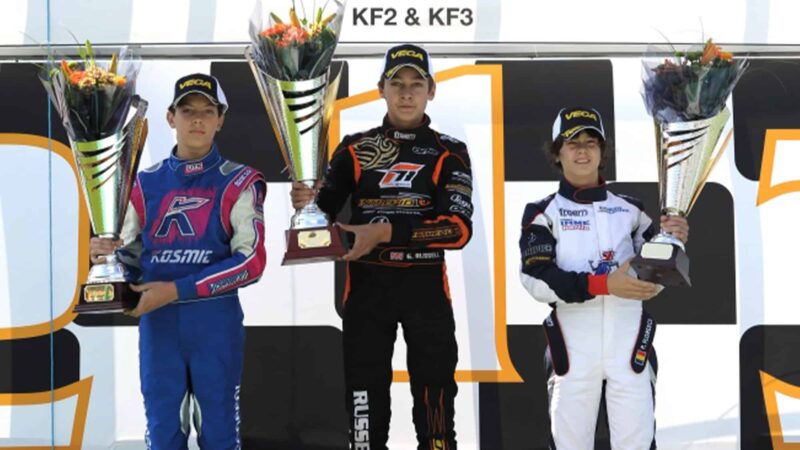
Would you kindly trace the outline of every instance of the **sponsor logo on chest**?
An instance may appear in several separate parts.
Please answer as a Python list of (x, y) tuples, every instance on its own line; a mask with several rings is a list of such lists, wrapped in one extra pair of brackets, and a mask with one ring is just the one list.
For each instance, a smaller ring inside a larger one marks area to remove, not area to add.
[(603, 206), (599, 206), (598, 208), (598, 212), (608, 214), (625, 213), (630, 211), (626, 208), (619, 206), (609, 207)]
[(560, 221), (561, 229), (565, 231), (588, 231), (592, 228), (589, 220), (579, 220), (566, 218), (562, 218)]
[(379, 172), (384, 173), (384, 175), (379, 183), (379, 188), (411, 188), (413, 181), (419, 173), (425, 166), (423, 164), (407, 163), (400, 162), (393, 165), (387, 169), (378, 169)]
[(193, 249), (164, 249), (162, 250), (154, 250), (150, 258), (150, 262), (156, 264), (210, 264), (213, 254), (213, 250)]
[(184, 172), (185, 175), (190, 175), (196, 173), (202, 172), (204, 167), (203, 162), (198, 162), (194, 163), (188, 163), (185, 165)]

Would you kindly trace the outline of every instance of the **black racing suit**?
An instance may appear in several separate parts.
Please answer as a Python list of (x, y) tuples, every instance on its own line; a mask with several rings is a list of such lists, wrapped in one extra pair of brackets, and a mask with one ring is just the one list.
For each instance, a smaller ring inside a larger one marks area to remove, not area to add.
[(392, 223), (391, 242), (377, 247), (369, 254), (348, 265), (343, 311), (344, 361), (351, 450), (386, 450), (391, 411), (390, 406), (391, 363), (398, 322), (402, 324), (408, 351), (407, 363), (414, 402), (413, 417), (420, 449), (456, 449), (453, 402), (457, 391), (454, 375), (457, 361), (457, 346), (454, 334), (455, 326), (444, 261), (444, 249), (461, 249), (471, 238), (472, 188), (470, 163), (465, 143), (430, 129), (430, 120), (426, 115), (423, 124), (416, 129), (396, 130), (385, 119), (382, 126), (345, 138), (335, 151), (318, 198), (319, 207), (334, 219), (350, 195), (352, 213), (351, 224)]

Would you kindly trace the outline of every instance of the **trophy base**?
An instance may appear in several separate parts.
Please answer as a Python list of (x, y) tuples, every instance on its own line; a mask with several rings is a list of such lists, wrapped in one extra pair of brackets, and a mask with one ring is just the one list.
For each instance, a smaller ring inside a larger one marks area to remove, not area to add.
[(347, 253), (345, 233), (338, 225), (330, 225), (326, 227), (306, 229), (291, 229), (286, 231), (287, 248), (281, 265), (288, 265), (334, 261)]
[(91, 283), (82, 285), (81, 290), (82, 294), (78, 304), (73, 310), (74, 313), (83, 314), (108, 314), (121, 313), (127, 310), (134, 309), (138, 303), (141, 294), (132, 290), (127, 282), (109, 282), (107, 283)]
[(689, 275), (689, 259), (684, 250), (676, 245), (664, 243), (648, 242), (643, 245), (639, 254), (631, 261), (631, 265), (640, 279), (667, 286), (683, 286), (690, 287), (691, 283)]

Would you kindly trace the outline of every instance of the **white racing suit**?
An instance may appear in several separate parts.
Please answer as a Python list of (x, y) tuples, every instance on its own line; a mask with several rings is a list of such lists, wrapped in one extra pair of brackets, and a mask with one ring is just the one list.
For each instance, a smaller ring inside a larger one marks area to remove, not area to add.
[(641, 301), (620, 298), (607, 293), (607, 275), (637, 253), (643, 243), (653, 235), (652, 222), (637, 199), (608, 192), (604, 183), (595, 188), (577, 189), (562, 179), (558, 192), (540, 201), (527, 205), (523, 216), (520, 243), (522, 284), (536, 300), (550, 304), (554, 310), (543, 323), (548, 346), (545, 356), (551, 425), (550, 448), (562, 450), (594, 450), (596, 424), (604, 386), (612, 450), (643, 450), (655, 448), (655, 422), (654, 415), (657, 362), (652, 344), (656, 326), (655, 321), (643, 310)]

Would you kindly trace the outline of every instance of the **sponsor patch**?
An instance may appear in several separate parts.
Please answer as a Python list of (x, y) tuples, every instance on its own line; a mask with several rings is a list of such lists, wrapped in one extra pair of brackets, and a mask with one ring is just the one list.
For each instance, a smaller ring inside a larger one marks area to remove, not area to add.
[(197, 162), (195, 163), (187, 163), (184, 168), (184, 174), (189, 175), (195, 173), (202, 172), (203, 170), (203, 162)]
[(525, 265), (528, 266), (532, 264), (543, 262), (549, 262), (553, 260), (552, 256), (540, 255), (529, 256), (525, 261)]
[(459, 184), (445, 184), (445, 190), (452, 192), (457, 192), (464, 195), (468, 196), (472, 196), (472, 189), (468, 186), (463, 185)]
[(561, 229), (566, 231), (566, 230), (589, 231), (590, 229), (590, 220), (583, 220), (565, 219), (560, 219)]
[(413, 133), (406, 133), (398, 131), (395, 131), (393, 134), (394, 139), (401, 140), (414, 140), (417, 136)]
[(425, 166), (421, 164), (409, 163), (397, 163), (387, 169), (381, 169), (377, 170), (385, 174), (379, 183), (380, 188), (411, 188), (413, 181), (420, 171)]
[(610, 273), (614, 268), (619, 268), (619, 263), (615, 259), (615, 252), (612, 250), (606, 250), (601, 253), (601, 259), (598, 261), (589, 261), (595, 275), (601, 275)]
[(455, 193), (450, 196), (450, 201), (457, 205), (463, 209), (471, 212), (473, 208), (471, 202), (465, 199), (459, 193)]
[(243, 170), (241, 174), (238, 176), (234, 182), (235, 187), (241, 187), (242, 183), (252, 174), (253, 170), (253, 169), (248, 168), (244, 170)]
[(187, 80), (180, 84), (179, 89), (182, 90), (187, 87), (195, 86), (199, 86), (207, 88), (208, 90), (212, 90), (212, 84), (208, 81), (200, 79), (191, 79)]
[(178, 195), (173, 197), (154, 235), (157, 238), (166, 238), (170, 235), (173, 225), (178, 231), (181, 237), (191, 237), (197, 235), (194, 226), (186, 213), (198, 209), (210, 202), (210, 199), (202, 197), (193, 197)]
[(240, 283), (248, 279), (249, 277), (249, 271), (245, 271), (238, 274), (231, 276), (210, 284), (210, 290), (211, 294), (213, 294), (220, 291)]
[(584, 209), (578, 210), (571, 210), (563, 208), (559, 208), (559, 215), (563, 217), (583, 217), (588, 216), (589, 211)]
[(419, 230), (412, 233), (411, 240), (421, 241), (430, 240), (436, 240), (444, 238), (453, 237), (460, 235), (460, 228), (457, 226), (449, 226), (445, 227), (440, 227), (432, 229)]
[(449, 135), (445, 134), (439, 134), (440, 139), (445, 140), (443, 141), (448, 141), (453, 143), (462, 144), (463, 142)]
[(453, 179), (453, 181), (461, 183), (467, 185), (471, 186), (472, 182), (472, 176), (467, 173), (459, 171), (453, 171), (451, 175)]
[(644, 366), (646, 362), (647, 354), (647, 352), (641, 350), (637, 350), (634, 363), (640, 366)]
[(153, 251), (150, 258), (150, 262), (156, 264), (210, 264), (213, 254), (213, 250), (189, 249), (164, 249)]
[(549, 244), (540, 244), (534, 245), (528, 247), (522, 251), (522, 257), (525, 258), (536, 255), (543, 255), (541, 254), (549, 255), (553, 253), (554, 249), (553, 245)]
[(424, 57), (421, 53), (414, 50), (408, 49), (404, 49), (391, 53), (391, 58), (394, 59), (402, 57), (410, 57), (418, 59), (424, 62)]
[(569, 120), (575, 117), (581, 117), (588, 118), (592, 119), (596, 121), (597, 119), (597, 115), (589, 111), (581, 110), (575, 110), (566, 114), (565, 117), (568, 121)]
[(599, 206), (598, 209), (599, 212), (609, 214), (613, 214), (623, 212), (629, 212), (629, 210), (625, 208), (620, 206), (610, 207), (603, 206)]
[(432, 202), (430, 198), (419, 196), (406, 197), (405, 195), (400, 197), (365, 198), (363, 198), (358, 200), (358, 207), (365, 209), (384, 209), (407, 208), (412, 208), (416, 209), (430, 207)]
[(425, 155), (438, 156), (441, 152), (437, 149), (429, 147), (425, 147), (413, 146), (411, 151), (415, 154), (420, 155)]

